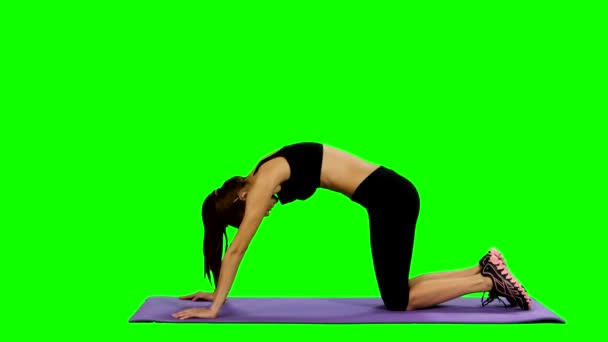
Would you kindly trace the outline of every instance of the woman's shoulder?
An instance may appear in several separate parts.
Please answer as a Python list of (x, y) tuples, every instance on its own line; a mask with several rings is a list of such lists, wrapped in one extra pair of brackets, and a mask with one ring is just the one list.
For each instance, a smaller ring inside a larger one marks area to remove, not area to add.
[(254, 166), (249, 175), (250, 179), (251, 178), (258, 172), (260, 168), (274, 157), (279, 154), (279, 153), (283, 148), (276, 150), (260, 159), (260, 161)]

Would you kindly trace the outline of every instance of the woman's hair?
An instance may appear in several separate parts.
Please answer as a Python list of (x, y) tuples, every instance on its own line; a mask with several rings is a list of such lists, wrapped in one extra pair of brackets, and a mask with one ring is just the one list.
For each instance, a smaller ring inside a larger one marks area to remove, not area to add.
[(203, 256), (204, 254), (204, 278), (208, 278), (211, 283), (211, 273), (213, 273), (213, 279), (214, 285), (216, 288), (219, 279), (222, 257), (223, 238), (226, 238), (226, 245), (225, 252), (228, 246), (228, 239), (226, 231), (227, 226), (231, 226), (238, 229), (244, 216), (245, 208), (245, 202), (237, 199), (246, 182), (244, 178), (239, 176), (235, 176), (227, 180), (220, 189), (215, 190), (209, 195), (205, 199), (202, 206), (202, 219), (204, 227)]

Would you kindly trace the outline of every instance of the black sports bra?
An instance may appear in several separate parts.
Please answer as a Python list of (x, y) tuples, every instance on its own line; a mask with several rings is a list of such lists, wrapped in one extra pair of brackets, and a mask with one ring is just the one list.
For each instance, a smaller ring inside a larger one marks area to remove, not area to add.
[(304, 142), (285, 146), (272, 155), (262, 160), (255, 169), (254, 174), (258, 171), (259, 167), (268, 160), (278, 157), (284, 157), (287, 161), (290, 167), (290, 178), (281, 184), (281, 191), (277, 194), (281, 204), (286, 204), (298, 200), (305, 200), (312, 196), (320, 185), (321, 170), (323, 155), (323, 145), (318, 143)]

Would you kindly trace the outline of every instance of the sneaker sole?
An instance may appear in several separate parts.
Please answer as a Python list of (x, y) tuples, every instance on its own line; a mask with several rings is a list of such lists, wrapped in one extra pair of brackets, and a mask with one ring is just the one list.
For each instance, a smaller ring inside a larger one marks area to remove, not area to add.
[[(503, 264), (508, 271), (508, 266), (506, 265), (506, 261), (505, 261), (503, 256), (502, 255), (496, 248), (492, 248), (490, 251), (490, 254), (495, 255)], [(522, 286), (524, 289), (525, 291), (525, 287)]]
[(493, 255), (495, 255), (506, 267), (506, 263), (502, 255), (496, 248), (492, 248), (490, 251), (490, 254)]

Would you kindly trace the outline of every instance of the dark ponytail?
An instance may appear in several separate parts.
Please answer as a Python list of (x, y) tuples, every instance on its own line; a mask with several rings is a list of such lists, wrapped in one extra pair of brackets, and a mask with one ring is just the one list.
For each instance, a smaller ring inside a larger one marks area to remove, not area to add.
[(214, 288), (218, 284), (222, 258), (223, 235), (227, 239), (227, 235), (226, 230), (227, 224), (223, 223), (216, 210), (216, 195), (212, 192), (204, 201), (202, 209), (202, 217), (204, 228), (203, 255), (204, 255), (204, 277), (209, 279), (211, 283), (211, 273), (213, 273), (213, 278)]
[[(225, 182), (221, 188), (213, 192), (207, 196), (203, 203), (202, 210), (202, 219), (204, 227), (203, 256), (204, 254), (204, 278), (208, 278), (211, 283), (211, 274), (213, 274), (213, 284), (216, 288), (219, 280), (222, 258), (228, 247), (228, 238), (226, 230), (228, 225), (238, 228), (244, 215), (245, 206), (245, 202), (240, 200), (234, 201), (238, 197), (241, 190), (245, 185), (245, 178), (236, 176), (231, 178)], [(224, 238), (227, 242), (222, 252), (223, 243)]]

